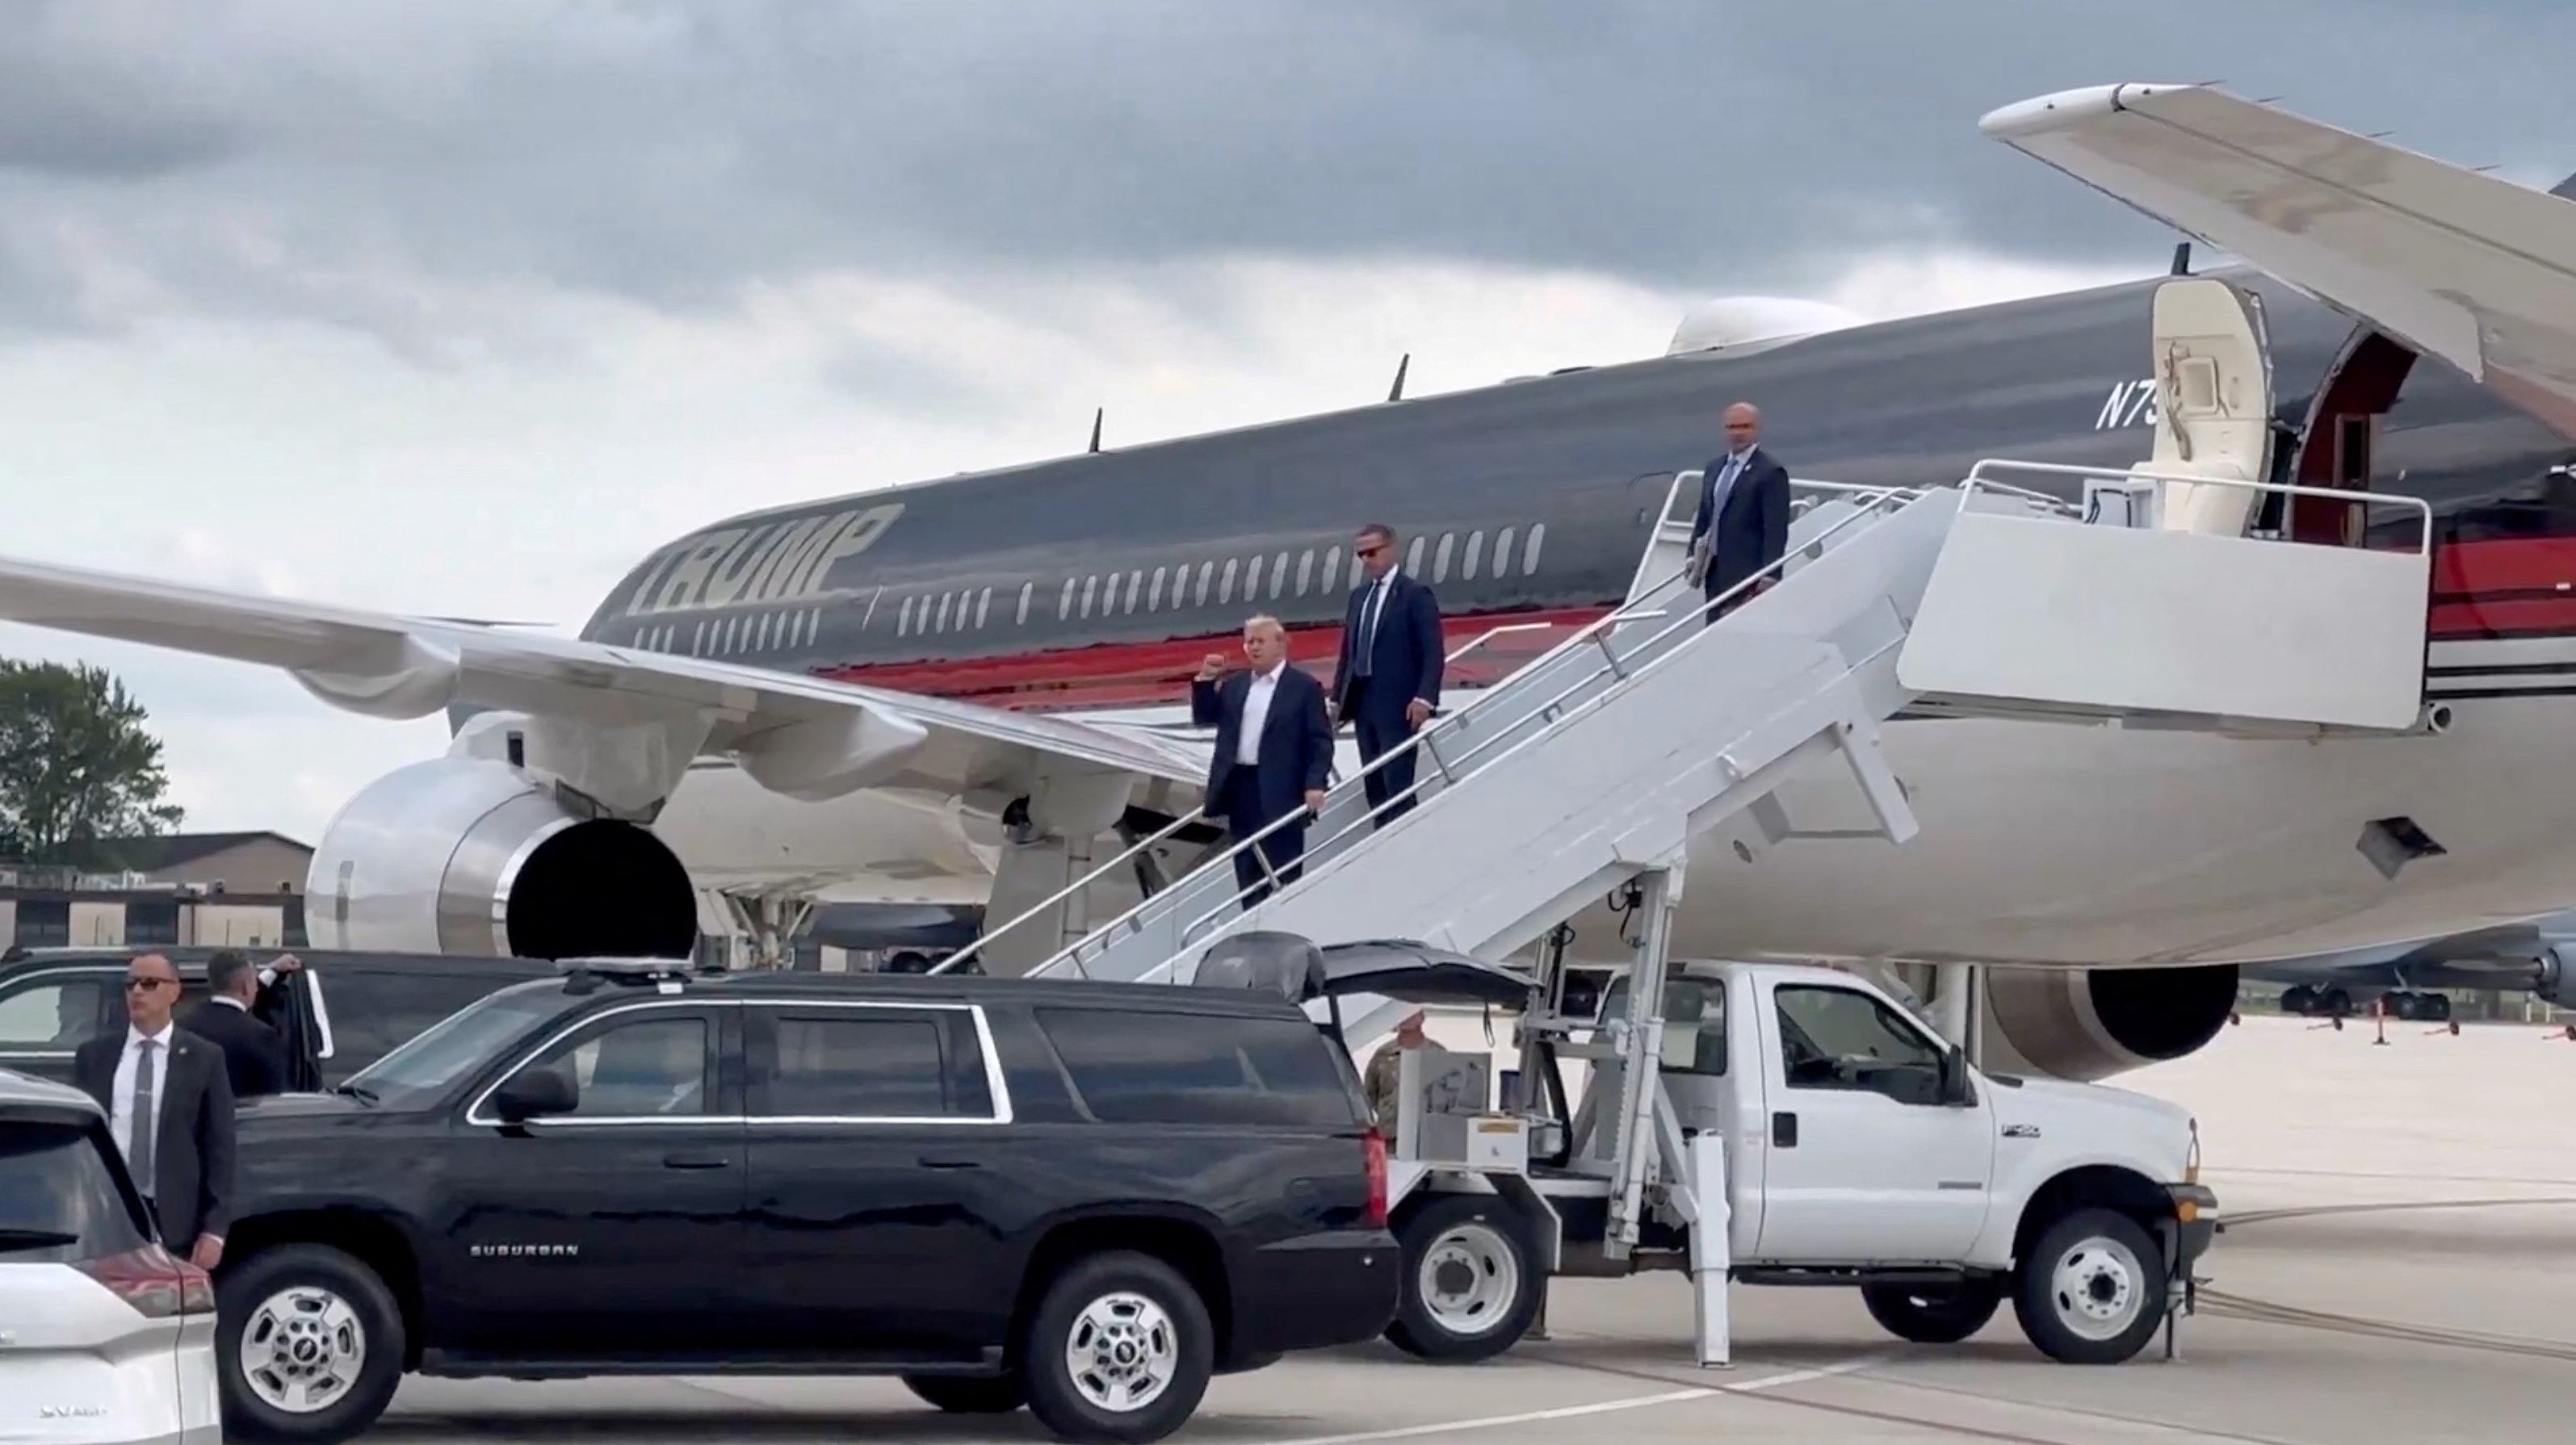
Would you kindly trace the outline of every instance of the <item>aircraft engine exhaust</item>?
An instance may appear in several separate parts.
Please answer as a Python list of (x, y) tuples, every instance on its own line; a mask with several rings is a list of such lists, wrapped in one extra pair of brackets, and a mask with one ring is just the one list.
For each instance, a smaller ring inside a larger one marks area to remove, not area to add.
[(2096, 1081), (2151, 1064), (2181, 1058), (2212, 1042), (2225, 1027), (2238, 998), (2238, 969), (2232, 965), (2130, 969), (1986, 969), (1987, 1065), (2005, 1073), (2025, 1064), (2030, 1072), (2080, 1082)]

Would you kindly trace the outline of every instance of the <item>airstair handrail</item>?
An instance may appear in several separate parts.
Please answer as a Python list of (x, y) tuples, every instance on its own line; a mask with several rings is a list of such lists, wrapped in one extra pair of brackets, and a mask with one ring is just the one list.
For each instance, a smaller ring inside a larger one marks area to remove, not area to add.
[(2433, 514), (2430, 502), (2420, 497), (2371, 493), (2366, 491), (2188, 473), (2145, 468), (2118, 468), (1986, 458), (1975, 463), (1961, 485), (1963, 508), (1968, 495), (1983, 489), (2026, 497), (2041, 495), (1991, 479), (1989, 471), (2006, 471), (2118, 481), (2142, 480), (2162, 485), (2175, 484), (2216, 486), (2295, 497), (2305, 496), (2365, 505), (2393, 506), (2421, 514), (2422, 525), (2420, 550), (2429, 560), (2433, 537)]
[(1452, 664), (1498, 637), (1518, 632), (1551, 629), (1559, 624), (1539, 622), (1527, 622), (1499, 625), (1489, 629), (1447, 655), (1443, 665)]
[(1200, 809), (1193, 809), (1159, 830), (1125, 849), (1000, 927), (983, 934), (939, 960), (925, 971), (930, 974), (940, 974), (961, 963), (986, 944), (1090, 887), (1098, 879), (1112, 870), (1125, 865), (1141, 854), (1163, 843), (1191, 824), (1210, 821)]
[[(1744, 595), (1782, 570), (1807, 548), (1801, 548), (1767, 564), (1706, 603), (1688, 608), (1624, 655), (1611, 649), (1608, 632), (1623, 623), (1670, 615), (1660, 608), (1649, 613), (1646, 605), (1682, 579), (1678, 575), (1583, 628), (1541, 658), (1520, 669), (1526, 676), (1575, 647), (1592, 643), (1602, 650), (1605, 663), (1562, 690), (1539, 711), (1545, 711), (1588, 686), (1606, 672), (1626, 679), (1652, 669), (1657, 659), (1652, 659), (1635, 674), (1625, 670), (1624, 660), (1724, 604)], [(1034, 974), (1066, 962), (1087, 978), (1083, 958), (1086, 948), (1138, 930), (1140, 916), (1164, 901), (1160, 893), (1146, 898), (1029, 970)], [(1435, 718), (1401, 744), (1378, 757), (1342, 785), (1358, 781), (1410, 751), (1426, 750), (1430, 739), (1472, 718), (1480, 705), (1509, 689), (1497, 686), (1455, 714)], [(1215, 857), (1204, 860), (1193, 873), (1212, 870), (1246, 849), (1257, 849), (1268, 838), (1313, 815), (1302, 809), (1288, 813)], [(1323, 840), (1326, 844), (1351, 834), (1393, 803), (1412, 797), (1433, 780), (1428, 776), (1418, 776), (1412, 786), (1396, 797), (1374, 807)], [(1585, 715), (1606, 696), (1606, 692), (1574, 711), (1555, 719), (1498, 756), (1496, 761), (1554, 733), (1574, 718)], [(1810, 548), (1873, 516), (1892, 495), (1837, 521), (1806, 544)], [(1454, 780), (1454, 766), (1480, 755), (1509, 732), (1477, 742), (1455, 760), (1443, 760), (1436, 752), (1431, 754), (1435, 771)], [(1185, 940), (1218, 913), (1239, 902), (1248, 889), (1239, 884), (1212, 909), (1189, 922), (1180, 932)], [(1033, 910), (1003, 926), (1013, 928), (1040, 910)], [(1254, 853), (1268, 875), (1267, 852)]]

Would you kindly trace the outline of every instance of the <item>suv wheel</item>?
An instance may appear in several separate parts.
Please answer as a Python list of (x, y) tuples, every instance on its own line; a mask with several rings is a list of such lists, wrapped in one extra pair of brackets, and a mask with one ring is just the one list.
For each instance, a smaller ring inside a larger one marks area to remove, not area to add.
[(1402, 1248), (1401, 1296), (1397, 1314), (1385, 1337), (1410, 1354), (1437, 1361), (1474, 1361), (1498, 1355), (1516, 1344), (1534, 1321), (1543, 1284), (1516, 1209), (1498, 1196), (1457, 1195), (1433, 1200), (1404, 1220), (1397, 1232)]
[(2065, 1363), (2112, 1364), (2132, 1358), (2152, 1337), (2166, 1314), (2167, 1280), (2162, 1251), (2145, 1229), (2130, 1217), (2105, 1209), (2088, 1207), (2066, 1215), (2041, 1233), (2015, 1273), (2015, 1311), (2030, 1342), (2052, 1358)]
[(228, 1273), (218, 1286), (217, 1360), (226, 1432), (230, 1438), (267, 1442), (337, 1442), (365, 1432), (384, 1410), (399, 1383), (406, 1347), (402, 1318), (390, 1291), (372, 1269), (346, 1252), (328, 1246), (300, 1244), (263, 1251)]
[(1202, 1399), (1213, 1371), (1213, 1329), (1205, 1304), (1179, 1272), (1158, 1258), (1120, 1250), (1079, 1259), (1052, 1280), (1031, 1320), (1020, 1363), (1031, 1413), (1061, 1440), (1135, 1445), (1164, 1438), (1186, 1422)]
[(1018, 1376), (1008, 1374), (999, 1376), (902, 1376), (902, 1383), (921, 1399), (942, 1412), (964, 1414), (1001, 1414), (1016, 1411), (1026, 1403), (1026, 1393)]

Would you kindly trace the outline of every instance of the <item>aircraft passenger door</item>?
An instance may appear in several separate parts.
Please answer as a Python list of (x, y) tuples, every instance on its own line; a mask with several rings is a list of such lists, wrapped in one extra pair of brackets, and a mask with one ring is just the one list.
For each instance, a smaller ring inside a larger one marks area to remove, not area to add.
[(1985, 1228), (1994, 1150), (1991, 1103), (1981, 1095), (1965, 1106), (1942, 1103), (1945, 1045), (1876, 995), (1860, 988), (1820, 983), (1778, 983), (1760, 989), (1768, 998), (1760, 1014), (1765, 1058), (1744, 1065), (1763, 1068), (1768, 1115), (1758, 1259), (1813, 1265), (1934, 1262), (1959, 1259)]
[[(2177, 277), (2159, 285), (2152, 302), (2151, 374), (2156, 387), (2154, 451), (2142, 466), (2158, 473), (2194, 473), (2241, 482), (2266, 481), (2273, 438), (2273, 387), (2266, 332), (2258, 298), (2227, 281), (2208, 277)], [(2240, 536), (2263, 505), (2264, 494), (2243, 486), (2172, 483), (2162, 487), (2158, 523), (2161, 529)]]

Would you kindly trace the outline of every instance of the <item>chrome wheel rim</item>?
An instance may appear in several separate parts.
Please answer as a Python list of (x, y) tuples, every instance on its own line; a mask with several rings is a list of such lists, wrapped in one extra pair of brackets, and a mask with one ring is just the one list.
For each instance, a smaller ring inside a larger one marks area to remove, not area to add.
[(2082, 1240), (2062, 1254), (2052, 1273), (2052, 1296), (2059, 1319), (2077, 1336), (2097, 1342), (2116, 1338), (2133, 1324), (2150, 1296), (2146, 1274), (2136, 1255), (2121, 1242), (2098, 1236)]
[(364, 1327), (351, 1305), (326, 1288), (303, 1286), (279, 1290), (260, 1303), (252, 1312), (239, 1335), (238, 1360), (246, 1384), (263, 1403), (284, 1413), (301, 1415), (324, 1411), (344, 1399), (354, 1388), (366, 1362), (367, 1341)]
[(1425, 1251), (1417, 1270), (1417, 1292), (1430, 1316), (1443, 1330), (1458, 1336), (1476, 1336), (1501, 1327), (1518, 1297), (1520, 1272), (1516, 1253), (1498, 1230), (1481, 1222), (1467, 1222), (1443, 1231)]
[(1066, 1365), (1073, 1384), (1087, 1402), (1107, 1412), (1128, 1413), (1145, 1408), (1166, 1393), (1177, 1373), (1179, 1346), (1177, 1329), (1167, 1312), (1154, 1301), (1134, 1292), (1116, 1292), (1091, 1301), (1077, 1316), (1065, 1347)]

